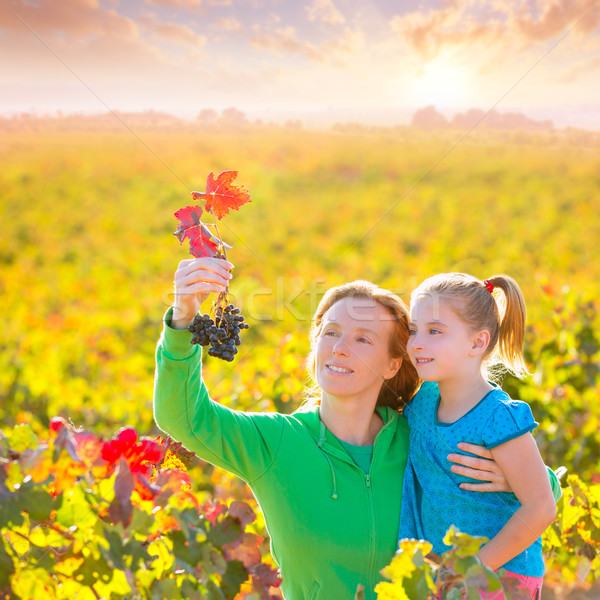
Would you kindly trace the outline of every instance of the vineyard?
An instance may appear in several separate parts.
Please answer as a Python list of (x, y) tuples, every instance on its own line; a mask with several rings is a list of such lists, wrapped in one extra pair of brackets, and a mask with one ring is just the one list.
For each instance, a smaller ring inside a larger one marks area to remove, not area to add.
[[(172, 277), (179, 261), (190, 256), (172, 235), (178, 223), (172, 213), (191, 202), (190, 191), (203, 188), (207, 174), (234, 168), (253, 199), (248, 208), (230, 213), (220, 231), (235, 267), (230, 294), (250, 325), (233, 363), (205, 358), (205, 375), (212, 397), (234, 409), (291, 412), (302, 402), (311, 315), (326, 288), (355, 279), (369, 279), (407, 299), (418, 282), (437, 271), (465, 271), (482, 278), (506, 272), (520, 283), (528, 303), (527, 360), (533, 375), (525, 380), (505, 379), (504, 388), (514, 397), (528, 401), (540, 426), (534, 434), (545, 462), (553, 468), (567, 467), (557, 520), (544, 539), (548, 572), (543, 600), (597, 598), (600, 575), (600, 268), (598, 253), (600, 234), (600, 142), (570, 132), (495, 136), (476, 132), (459, 142), (460, 132), (429, 133), (401, 130), (334, 133), (256, 127), (241, 131), (7, 132), (0, 137), (0, 293), (5, 319), (0, 339), (0, 590), (5, 598), (241, 598), (256, 600), (280, 597), (261, 514), (244, 483), (169, 444), (153, 422), (152, 405), (155, 347), (172, 294)], [(393, 583), (400, 573), (416, 582), (427, 571), (419, 548), (410, 548), (388, 573), (389, 598), (402, 598)], [(136, 459), (142, 447), (153, 456), (145, 463)]]

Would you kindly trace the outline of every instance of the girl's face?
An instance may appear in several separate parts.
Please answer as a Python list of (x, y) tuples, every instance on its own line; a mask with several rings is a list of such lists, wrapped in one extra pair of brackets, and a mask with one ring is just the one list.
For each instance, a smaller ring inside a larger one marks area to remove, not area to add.
[(469, 360), (473, 355), (475, 334), (458, 315), (451, 303), (438, 295), (424, 295), (411, 302), (409, 329), (409, 339), (407, 345), (407, 352), (421, 379), (438, 382), (462, 376), (466, 371)]
[(364, 400), (370, 394), (376, 400), (384, 380), (393, 377), (401, 366), (402, 359), (391, 357), (389, 351), (390, 337), (396, 324), (390, 312), (383, 306), (372, 300), (365, 298), (346, 297), (329, 308), (323, 316), (320, 333), (316, 341), (315, 364), (316, 380), (324, 393), (337, 397), (359, 397)]

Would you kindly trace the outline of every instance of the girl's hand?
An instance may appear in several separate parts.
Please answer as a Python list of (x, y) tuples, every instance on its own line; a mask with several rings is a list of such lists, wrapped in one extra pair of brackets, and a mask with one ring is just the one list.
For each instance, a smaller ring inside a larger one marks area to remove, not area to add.
[(492, 458), (492, 453), (487, 449), (482, 446), (461, 442), (457, 446), (462, 450), (475, 454), (481, 458), (459, 454), (449, 454), (447, 458), (450, 462), (458, 463), (451, 466), (451, 470), (456, 473), (470, 478), (484, 481), (486, 483), (464, 483), (460, 484), (461, 489), (472, 491), (487, 492), (511, 492), (513, 491), (497, 463)]
[(193, 321), (203, 301), (213, 292), (219, 293), (225, 291), (229, 281), (232, 276), (230, 272), (234, 265), (227, 260), (207, 257), (182, 260), (179, 264), (174, 276), (175, 297), (173, 315), (170, 326), (176, 329), (186, 329)]

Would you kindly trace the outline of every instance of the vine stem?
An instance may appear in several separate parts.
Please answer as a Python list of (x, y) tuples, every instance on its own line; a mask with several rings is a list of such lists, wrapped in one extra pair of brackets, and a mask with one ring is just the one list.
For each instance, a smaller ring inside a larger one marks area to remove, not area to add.
[[(219, 239), (221, 252), (225, 260), (227, 260), (227, 256), (225, 246), (221, 237), (217, 222), (216, 216), (212, 210), (206, 209), (213, 217), (213, 223), (215, 227), (216, 232)], [(224, 299), (227, 295), (229, 290), (229, 285), (227, 282)], [(221, 295), (218, 297), (221, 298)]]

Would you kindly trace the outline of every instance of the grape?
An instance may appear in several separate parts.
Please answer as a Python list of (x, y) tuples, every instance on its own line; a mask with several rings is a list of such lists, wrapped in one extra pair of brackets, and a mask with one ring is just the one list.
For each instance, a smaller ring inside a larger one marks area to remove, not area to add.
[(249, 327), (239, 309), (232, 304), (217, 304), (214, 320), (209, 314), (197, 315), (188, 329), (193, 335), (191, 343), (203, 346), (209, 346), (208, 355), (230, 362), (232, 362), (241, 342), (239, 335), (242, 330), (250, 328)]

